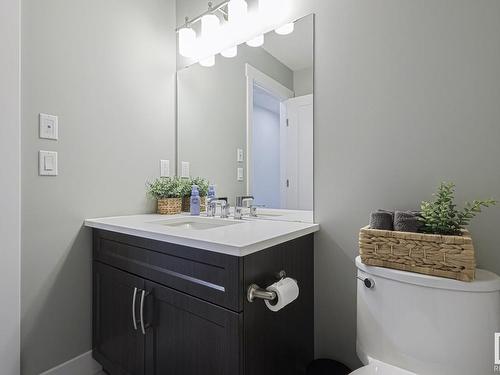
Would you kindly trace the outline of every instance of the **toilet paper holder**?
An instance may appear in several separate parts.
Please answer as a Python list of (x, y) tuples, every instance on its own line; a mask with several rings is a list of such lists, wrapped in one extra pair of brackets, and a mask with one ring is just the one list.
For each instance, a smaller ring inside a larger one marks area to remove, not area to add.
[[(254, 302), (255, 298), (272, 301), (272, 300), (276, 299), (277, 295), (274, 291), (268, 291), (262, 288), (258, 285), (254, 283), (249, 286), (247, 290), (247, 300), (250, 302)], [(283, 270), (276, 274), (278, 280), (282, 279), (286, 277), (286, 272)]]

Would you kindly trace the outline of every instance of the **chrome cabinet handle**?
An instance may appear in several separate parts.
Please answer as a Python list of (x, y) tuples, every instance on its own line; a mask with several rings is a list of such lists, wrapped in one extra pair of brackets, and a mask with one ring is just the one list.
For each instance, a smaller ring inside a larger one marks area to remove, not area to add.
[(132, 304), (132, 312), (133, 324), (134, 330), (137, 330), (136, 310), (136, 297), (138, 289), (135, 286), (134, 289)]
[(144, 317), (144, 301), (146, 293), (145, 290), (142, 290), (141, 296), (140, 307), (140, 321), (142, 334), (144, 335), (146, 334), (145, 330)]

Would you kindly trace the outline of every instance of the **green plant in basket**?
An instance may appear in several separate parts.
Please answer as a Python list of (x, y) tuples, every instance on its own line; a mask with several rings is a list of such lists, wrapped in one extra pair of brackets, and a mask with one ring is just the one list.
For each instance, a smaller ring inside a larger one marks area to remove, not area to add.
[(157, 200), (161, 199), (170, 198), (178, 198), (182, 196), (183, 188), (183, 182), (180, 178), (176, 177), (160, 177), (152, 181), (147, 181), (147, 190), (149, 195)]
[(209, 183), (207, 179), (200, 177), (195, 177), (193, 178), (180, 178), (180, 182), (182, 186), (181, 189), (181, 197), (191, 197), (192, 185), (197, 185), (199, 192), (202, 197), (207, 195), (208, 191), (208, 187)]
[(191, 185), (197, 185), (200, 196), (205, 197), (203, 196), (207, 196), (208, 192), (209, 182), (207, 179), (200, 177), (196, 177), (191, 179)]
[(421, 205), (421, 214), (419, 219), (422, 223), (421, 231), (427, 233), (445, 235), (461, 235), (463, 230), (478, 213), (480, 213), (482, 208), (489, 207), (494, 205), (498, 202), (492, 199), (482, 200), (474, 200), (471, 202), (466, 202), (464, 208), (459, 210), (454, 202), (455, 188), (455, 184), (443, 182), (438, 188), (437, 192), (433, 194), (435, 200), (431, 202), (423, 201)]

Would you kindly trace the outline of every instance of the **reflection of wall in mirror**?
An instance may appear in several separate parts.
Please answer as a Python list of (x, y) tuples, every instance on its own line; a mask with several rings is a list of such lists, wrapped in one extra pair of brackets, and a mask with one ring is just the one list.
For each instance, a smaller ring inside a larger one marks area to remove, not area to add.
[(198, 175), (208, 178), (217, 185), (217, 195), (227, 196), (233, 206), (236, 195), (246, 195), (246, 181), (247, 171), (245, 170), (243, 181), (237, 181), (237, 167), (246, 167), (245, 163), (238, 162), (236, 158), (236, 150), (241, 147), (246, 155), (246, 86), (245, 63), (250, 63), (288, 88), (293, 89), (293, 72), (262, 48), (253, 48), (242, 45), (239, 49), (237, 58), (227, 59), (218, 56), (215, 67), (205, 69), (197, 64), (178, 72), (178, 140), (179, 164), (183, 161), (190, 162), (192, 176)]

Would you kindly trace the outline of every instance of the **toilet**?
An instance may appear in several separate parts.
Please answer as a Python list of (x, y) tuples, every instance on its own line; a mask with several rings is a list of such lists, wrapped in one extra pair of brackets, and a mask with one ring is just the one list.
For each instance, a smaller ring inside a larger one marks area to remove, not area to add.
[(484, 375), (494, 374), (495, 348), (495, 332), (500, 332), (500, 277), (491, 272), (478, 269), (476, 273), (476, 280), (471, 283), (384, 268), (364, 265), (358, 255), (356, 259), (357, 273), (357, 337), (356, 348), (358, 356), (365, 366), (351, 373), (353, 375)]

